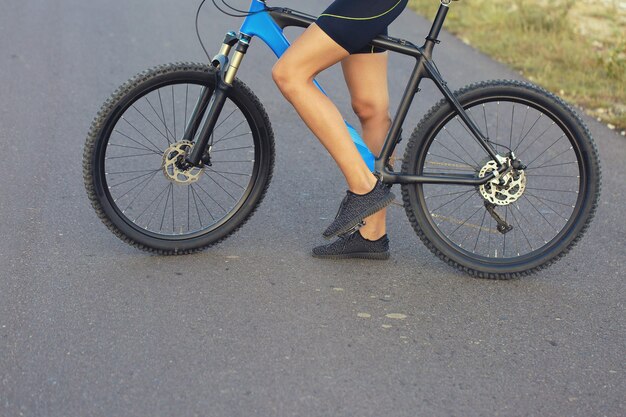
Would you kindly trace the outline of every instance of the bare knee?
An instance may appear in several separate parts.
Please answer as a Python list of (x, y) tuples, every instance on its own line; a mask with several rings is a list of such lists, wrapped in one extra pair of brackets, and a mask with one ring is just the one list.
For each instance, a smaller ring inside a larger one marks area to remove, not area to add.
[(352, 105), (353, 110), (362, 123), (366, 123), (374, 121), (378, 121), (382, 122), (390, 120), (389, 113), (389, 107), (387, 103), (375, 98), (353, 98)]
[(297, 93), (304, 83), (304, 77), (298, 72), (297, 68), (295, 68), (287, 62), (279, 59), (272, 68), (272, 78), (283, 95), (288, 99)]

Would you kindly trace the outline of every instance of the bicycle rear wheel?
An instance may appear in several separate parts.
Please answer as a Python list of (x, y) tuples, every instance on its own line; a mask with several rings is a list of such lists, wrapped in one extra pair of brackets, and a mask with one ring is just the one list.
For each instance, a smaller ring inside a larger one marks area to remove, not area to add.
[(274, 159), (273, 132), (267, 114), (258, 99), (244, 83), (235, 79), (210, 140), (210, 161), (202, 168), (186, 168), (181, 162), (195, 141), (183, 141), (184, 130), (203, 88), (215, 89), (215, 68), (201, 64), (178, 63), (157, 67), (135, 76), (117, 90), (104, 105), (93, 123), (86, 141), (83, 158), (83, 169), (85, 186), (93, 207), (106, 226), (124, 241), (141, 249), (166, 254), (190, 253), (207, 247), (225, 238), (235, 231), (248, 219), (262, 199), (270, 182)]
[[(403, 184), (402, 189), (405, 209), (415, 231), (430, 250), (446, 262), (473, 275), (485, 278), (506, 279), (531, 274), (549, 265), (566, 254), (585, 232), (595, 212), (600, 189), (600, 168), (596, 149), (589, 131), (573, 110), (557, 97), (534, 85), (515, 81), (493, 81), (472, 85), (454, 93), (477, 125), (490, 139), (499, 155), (513, 153), (525, 166), (504, 176), (501, 183), (477, 187), (431, 184)], [(468, 174), (483, 178), (497, 166), (473, 137), (450, 105), (443, 99), (424, 117), (409, 140), (403, 162), (402, 172), (418, 175), (427, 174)]]

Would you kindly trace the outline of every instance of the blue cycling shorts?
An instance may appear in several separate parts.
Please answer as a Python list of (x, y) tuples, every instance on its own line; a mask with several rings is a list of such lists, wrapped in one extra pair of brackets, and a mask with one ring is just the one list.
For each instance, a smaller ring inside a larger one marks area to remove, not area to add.
[(338, 44), (351, 54), (384, 52), (384, 49), (369, 45), (370, 41), (379, 35), (388, 35), (388, 25), (397, 18), (407, 5), (408, 0), (336, 0), (317, 17), (315, 23)]

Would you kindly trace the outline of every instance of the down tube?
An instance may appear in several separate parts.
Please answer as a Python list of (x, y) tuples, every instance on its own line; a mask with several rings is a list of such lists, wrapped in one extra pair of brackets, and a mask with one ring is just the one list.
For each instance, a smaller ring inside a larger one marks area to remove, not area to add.
[[(258, 36), (275, 54), (279, 58), (290, 45), (281, 28), (278, 26), (267, 12), (262, 12), (247, 16), (243, 24), (239, 31), (250, 36)], [(355, 128), (344, 119), (344, 120), (352, 139), (356, 146), (358, 151), (370, 170), (374, 172), (375, 157), (366, 145)], [(259, 0), (253, 0), (250, 11), (261, 10), (265, 7)], [(326, 95), (326, 93), (318, 82), (314, 80), (315, 85)]]

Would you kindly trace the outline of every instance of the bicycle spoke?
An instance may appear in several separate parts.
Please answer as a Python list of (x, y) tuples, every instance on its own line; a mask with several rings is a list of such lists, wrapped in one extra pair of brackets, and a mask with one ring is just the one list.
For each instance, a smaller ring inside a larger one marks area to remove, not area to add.
[(176, 119), (175, 102), (174, 87), (172, 84), (171, 88), (172, 96), (172, 108), (173, 122), (174, 140), (176, 140)]
[(229, 131), (223, 136), (217, 140), (217, 141), (213, 143), (213, 147), (214, 146), (219, 143), (223, 140), (222, 138), (227, 135), (234, 131), (235, 129), (245, 122), (245, 119), (244, 119)]
[[(444, 131), (457, 143), (470, 158), (473, 161), (474, 165), (472, 166), (477, 166), (479, 165), (474, 159), (471, 155), (460, 143), (456, 138), (455, 136), (451, 134), (449, 130), (444, 127)], [(464, 161), (467, 165), (472, 165), (467, 162), (462, 158), (454, 153), (449, 149), (446, 146), (446, 150), (447, 149), (460, 159)]]
[(565, 153), (571, 150), (571, 148), (568, 148), (566, 149), (548, 160), (544, 162), (543, 163), (544, 166), (548, 164), (557, 158), (561, 156)]
[(138, 133), (152, 145), (156, 149), (161, 149), (158, 147), (132, 124), (122, 116), (122, 120), (123, 120), (129, 125)]
[(200, 196), (195, 189), (193, 190), (198, 198), (198, 199), (202, 205), (206, 210), (209, 215), (211, 216), (212, 220), (216, 220), (215, 219), (206, 205)]
[(522, 137), (513, 151), (516, 152), (517, 152), (517, 150), (522, 143), (528, 136), (535, 126), (539, 121), (543, 115), (541, 112), (533, 124), (523, 137)]
[(164, 118), (162, 119), (155, 107), (154, 107), (146, 95), (144, 98), (148, 103), (159, 120), (164, 126), (166, 131), (166, 135), (165, 135), (168, 142), (168, 146), (171, 145), (168, 134), (173, 136), (171, 137), (175, 137), (172, 133), (168, 128), (167, 126)]
[[(450, 232), (449, 236), (451, 236), (458, 230), (463, 226), (477, 213), (482, 209), (484, 209), (484, 207), (480, 207), (475, 211), (460, 224), (451, 232)], [(459, 245), (462, 247), (462, 244)]]
[(451, 212), (446, 216), (451, 216), (455, 214), (457, 212), (464, 206), (466, 202), (470, 200), (474, 195), (474, 193), (472, 193), (458, 206)]
[(512, 149), (512, 143), (514, 119), (515, 109), (515, 102), (512, 107), (512, 112), (510, 130), (510, 140), (509, 149)]
[(536, 207), (527, 197), (527, 196), (524, 195), (523, 197), (535, 210), (554, 230), (558, 232), (558, 229), (551, 224), (547, 219)]
[(526, 174), (527, 177), (538, 177), (542, 178), (546, 177), (555, 178), (580, 178), (580, 176), (576, 175), (563, 175), (539, 174)]
[(552, 207), (548, 205), (539, 198), (529, 193), (527, 195), (532, 197), (536, 199), (538, 202), (561, 218), (566, 221), (570, 220), (559, 213), (555, 211)]
[(564, 137), (565, 137), (565, 134), (563, 134), (554, 142), (553, 143), (530, 162), (529, 162), (525, 165), (529, 166), (533, 163), (543, 155), (557, 143)]
[(251, 174), (243, 173), (231, 172), (223, 171), (219, 171), (211, 169), (208, 170), (211, 172), (213, 172), (222, 174), (226, 174), (244, 176), (251, 177)]
[[(161, 89), (157, 90), (158, 95), (160, 104), (161, 112), (163, 119), (162, 118), (166, 131), (166, 135), (168, 131), (171, 135), (171, 133), (168, 128), (166, 121), (162, 99), (160, 90)], [(173, 141), (177, 140), (176, 139), (174, 135), (172, 135), (173, 137)], [(169, 143), (169, 138), (168, 141)]]
[(490, 138), (489, 129), (487, 121), (486, 110), (485, 105), (483, 102), (482, 107), (483, 113), (485, 126), (487, 137), (488, 138)]
[(183, 130), (184, 129), (186, 129), (187, 123), (187, 118), (188, 104), (188, 100), (189, 86), (187, 83), (186, 87), (185, 100), (184, 120)]
[[(447, 150), (462, 161), (464, 161), (462, 163), (472, 166), (471, 164), (467, 162), (467, 161), (451, 150), (445, 145), (441, 142), (436, 139), (433, 141), (436, 142)], [(477, 167), (478, 163), (477, 164), (474, 160), (474, 164), (473, 167)], [(473, 161), (473, 159), (470, 154), (470, 157)], [(465, 151), (466, 153), (468, 152), (466, 151)]]
[(425, 196), (425, 199), (428, 199), (438, 197), (448, 196), (453, 195), (464, 194), (468, 192), (470, 192), (466, 190), (466, 191), (453, 192), (449, 193), (432, 195)]
[(241, 147), (226, 149), (213, 150), (211, 151), (212, 153), (221, 152), (235, 150), (237, 150), (253, 148), (253, 146), (243, 146), (245, 147)]
[[(126, 158), (136, 157), (143, 156), (151, 156), (156, 154), (157, 153), (151, 152), (153, 153), (137, 154), (131, 155), (127, 155), (112, 157), (106, 157), (105, 160), (119, 159)], [(157, 154), (158, 156), (162, 156), (158, 154)]]
[(119, 134), (127, 138), (135, 143), (139, 145), (144, 149), (149, 151), (154, 152), (160, 155), (162, 154), (162, 151), (161, 150), (157, 148), (156, 151), (144, 145), (131, 137), (117, 130), (114, 130), (114, 132)]
[[(520, 130), (520, 134), (518, 138), (518, 145), (521, 140), (526, 124), (527, 118), (530, 108), (529, 106), (526, 106), (526, 110), (523, 121), (522, 127)], [(516, 147), (517, 149), (517, 146)]]
[(133, 147), (125, 145), (113, 144), (109, 144), (109, 146), (116, 147), (126, 148), (127, 149), (140, 150), (144, 151), (145, 149), (150, 150), (150, 151), (160, 155), (160, 153), (155, 152), (143, 147)]
[(567, 190), (551, 189), (540, 188), (532, 187), (526, 187), (527, 190), (549, 191), (552, 192), (558, 192), (573, 193), (578, 194), (578, 191)]
[(441, 208), (453, 202), (467, 194), (474, 191), (475, 190), (471, 189), (469, 190), (449, 201), (443, 204), (432, 210), (431, 211), (432, 214)]
[(210, 170), (210, 172), (216, 173), (219, 176), (223, 178), (229, 182), (235, 185), (243, 190), (244, 189), (245, 189), (244, 187), (230, 179), (215, 171)]
[(161, 133), (163, 132), (155, 126), (142, 112), (133, 105), (133, 106), (130, 107), (132, 108), (136, 111), (162, 136), (168, 140), (168, 145), (169, 143), (169, 141), (165, 134)]
[[(505, 257), (506, 255), (506, 244), (507, 234), (503, 234), (503, 247), (502, 256)], [(508, 206), (505, 206), (505, 217), (504, 219), (505, 223), (507, 222), (508, 218)]]
[(485, 219), (487, 214), (487, 210), (485, 210), (482, 217), (481, 224), (479, 228), (479, 232), (478, 232), (472, 252), (475, 252), (479, 241), (480, 235), (481, 234)]
[[(521, 224), (517, 218), (514, 214), (514, 210), (512, 208), (511, 213), (511, 214), (517, 224), (519, 229), (524, 237), (530, 250), (532, 251), (534, 250), (524, 230), (521, 225)], [(519, 212), (519, 207), (517, 207), (513, 206), (518, 209)], [(518, 250), (518, 257), (519, 255), (519, 248)]]
[(162, 216), (159, 230), (162, 230), (165, 217), (169, 200), (170, 195), (172, 187), (172, 183), (169, 183), (168, 192), (165, 199), (165, 204), (163, 214)]
[[(145, 179), (145, 182), (144, 186), (141, 189), (122, 211), (122, 213), (125, 213), (134, 202), (136, 199), (143, 191), (154, 177), (156, 175), (156, 171), (149, 178)], [(138, 184), (134, 186), (125, 193), (118, 197), (113, 201), (115, 202), (119, 200), (125, 196), (127, 194), (142, 184), (144, 181), (143, 181)]]
[[(513, 221), (511, 225), (513, 228), (513, 239), (515, 243), (515, 252), (518, 257), (520, 255), (519, 244), (519, 240), (517, 235), (517, 231), (520, 227), (513, 213), (513, 209), (511, 209), (510, 212), (511, 216), (513, 219)], [(517, 224), (517, 227), (515, 227), (515, 224)]]
[[(431, 152), (428, 154), (436, 157), (454, 162), (461, 164), (467, 164), (464, 162), (460, 161), (449, 158), (435, 154)], [(470, 166), (474, 171), (476, 168), (477, 167)]]
[(216, 205), (222, 209), (222, 211), (226, 213), (229, 210), (224, 209), (224, 207), (216, 200), (201, 186), (199, 182), (196, 184)]
[(229, 119), (232, 114), (233, 114), (238, 110), (240, 109), (236, 108), (235, 108), (229, 115), (213, 129), (214, 132), (225, 122)]
[[(147, 211), (149, 207), (151, 207), (154, 202), (155, 201), (165, 192), (169, 184), (168, 184), (149, 204), (149, 205), (132, 221), (135, 222)], [(149, 223), (146, 227), (146, 228), (149, 227)], [(160, 205), (160, 201), (159, 199), (159, 204), (156, 206)]]
[(196, 193), (194, 189), (193, 190), (193, 185), (190, 185), (191, 191), (192, 189), (192, 194), (194, 201), (195, 206), (198, 219), (201, 225), (201, 227), (205, 227), (204, 226), (202, 222), (202, 219), (200, 215), (199, 210), (196, 199)]
[(556, 124), (554, 122), (546, 128), (539, 136), (532, 141), (530, 145), (527, 146), (524, 150), (517, 153), (518, 157), (520, 155), (522, 155), (544, 135), (549, 130)]
[(236, 198), (231, 194), (216, 181), (210, 176), (207, 176), (207, 178), (208, 178), (212, 181), (228, 195), (234, 200), (237, 201), (237, 198)]
[(159, 168), (157, 169), (141, 170), (125, 171), (109, 172), (105, 172), (105, 175), (126, 174), (129, 173), (150, 172), (153, 172), (162, 170)]
[(248, 132), (241, 134), (233, 136), (232, 136), (218, 140), (214, 145), (217, 143), (226, 141), (232, 139), (238, 138), (247, 135), (252, 134), (252, 132)]
[(212, 164), (217, 163), (243, 163), (254, 162), (254, 160), (233, 160), (229, 161), (223, 160), (219, 161), (211, 160), (211, 162)]
[(116, 184), (111, 185), (108, 187), (113, 188), (122, 185), (140, 178), (146, 177), (147, 176), (152, 174), (150, 172), (128, 179)]
[(482, 145), (474, 135), (465, 125), (463, 122), (462, 124), (458, 117), (457, 115), (455, 118), (455, 119), (463, 128), (467, 133), (474, 141), (477, 145), (478, 144), (481, 149), (483, 149)]
[(578, 161), (571, 161), (573, 162), (568, 162), (550, 165), (544, 165), (530, 168), (526, 168), (525, 171), (534, 170), (544, 168), (548, 168), (552, 167), (568, 165), (573, 164), (578, 164)]
[[(513, 204), (513, 207), (516, 208), (521, 217), (529, 226), (533, 226), (533, 230), (537, 227), (537, 223), (531, 223), (526, 217), (520, 209), (518, 204)], [(537, 234), (539, 235), (544, 242), (544, 243), (548, 243), (547, 242), (544, 237), (541, 236), (541, 229), (539, 229)], [(532, 246), (529, 241), (529, 246), (534, 250), (535, 250)]]
[(573, 205), (561, 202), (558, 202), (554, 200), (548, 199), (544, 197), (539, 197), (531, 193), (526, 193), (529, 195), (531, 195), (535, 197), (536, 198), (549, 202), (553, 203), (558, 204), (569, 207), (574, 208), (575, 206)]

